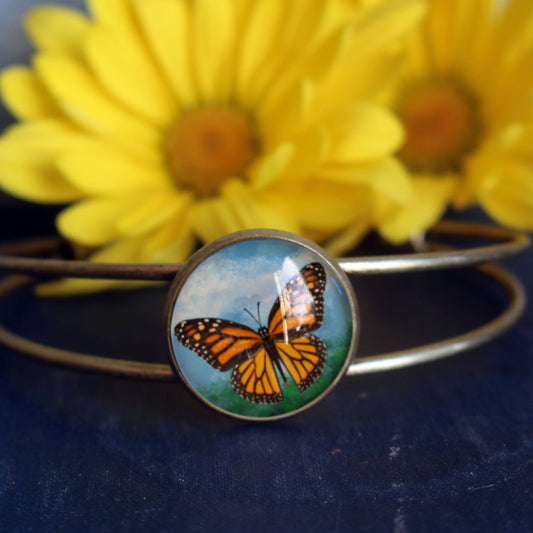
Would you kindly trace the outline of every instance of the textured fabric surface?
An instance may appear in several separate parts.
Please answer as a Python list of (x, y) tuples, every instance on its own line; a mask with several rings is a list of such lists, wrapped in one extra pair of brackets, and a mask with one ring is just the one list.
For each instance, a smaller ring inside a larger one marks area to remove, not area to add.
[[(533, 469), (533, 310), (532, 306), (511, 332), (484, 347), (442, 362), (395, 372), (344, 379), (332, 393), (313, 408), (293, 418), (269, 423), (248, 423), (221, 416), (200, 403), (179, 383), (160, 384), (87, 374), (33, 362), (0, 347), (0, 531), (29, 532), (86, 531), (333, 531), (455, 532), (468, 531), (527, 531), (533, 529), (532, 489)], [(493, 285), (468, 272), (440, 273), (354, 279), (362, 316), (360, 356), (436, 340), (479, 325), (500, 311), (504, 299)], [(167, 361), (162, 311), (165, 303), (165, 288), (38, 302), (25, 292), (0, 304), (0, 319), (31, 338), (62, 347), (141, 360)], [(3, 200), (0, 212), (0, 236), (3, 240), (52, 232), (54, 209)], [(2, 65), (26, 59), (28, 49), (13, 22), (34, 0), (1, 0), (0, 55)], [(533, 251), (507, 264), (523, 280), (529, 295), (533, 295)], [(2, 125), (10, 120), (4, 111)]]

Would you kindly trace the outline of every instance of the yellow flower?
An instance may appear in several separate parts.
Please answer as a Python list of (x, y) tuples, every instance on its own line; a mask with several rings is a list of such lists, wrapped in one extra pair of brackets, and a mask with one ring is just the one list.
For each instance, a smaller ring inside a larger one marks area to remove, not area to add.
[(406, 130), (406, 140), (398, 155), (412, 175), (415, 192), (411, 200), (399, 209), (392, 209), (394, 214), (380, 224), (381, 233), (392, 241), (402, 241), (418, 230), (426, 229), (438, 219), (449, 204), (460, 209), (476, 204), (480, 205), (498, 222), (523, 230), (533, 230), (533, 3), (529, 0), (512, 0), (505, 2), (490, 0), (428, 0), (428, 14), (423, 25), (409, 38), (407, 63), (403, 79), (396, 87), (391, 102)]
[[(93, 261), (182, 262), (200, 241), (207, 242), (229, 232), (257, 226), (288, 230), (326, 243), (334, 253), (353, 245), (372, 224), (375, 216), (373, 200), (377, 190), (395, 204), (407, 201), (411, 189), (406, 173), (390, 155), (401, 146), (403, 131), (393, 115), (370, 100), (388, 81), (388, 72), (375, 70), (383, 49), (419, 19), (424, 6), (415, 0), (395, 0), (376, 10), (358, 9), (350, 20), (342, 20), (334, 1), (326, 0), (90, 0), (91, 18), (66, 7), (44, 6), (30, 12), (25, 27), (38, 50), (32, 68), (14, 67), (4, 70), (0, 82), (4, 102), (21, 122), (8, 130), (0, 141), (0, 185), (11, 194), (37, 202), (73, 203), (57, 217), (59, 232), (71, 241), (95, 249)], [(54, 287), (53, 291), (92, 290), (111, 282), (68, 281)], [(358, 60), (345, 69), (347, 58), (355, 54)]]

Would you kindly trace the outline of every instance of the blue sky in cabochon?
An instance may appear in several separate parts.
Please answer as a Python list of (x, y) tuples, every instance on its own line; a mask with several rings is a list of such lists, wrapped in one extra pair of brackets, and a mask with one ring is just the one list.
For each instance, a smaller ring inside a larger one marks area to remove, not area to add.
[(212, 368), (196, 354), (180, 344), (173, 333), (175, 325), (182, 320), (205, 317), (232, 320), (257, 330), (258, 326), (243, 309), (247, 308), (255, 316), (257, 312), (257, 302), (260, 302), (261, 321), (265, 325), (279, 290), (307, 263), (319, 261), (326, 267), (327, 280), (325, 298), (324, 321), (322, 327), (312, 333), (325, 340), (342, 337), (351, 320), (349, 307), (343, 288), (334, 282), (332, 273), (324, 263), (311, 252), (293, 243), (275, 240), (259, 239), (237, 243), (216, 253), (198, 267), (190, 276), (181, 291), (172, 316), (172, 340), (174, 351), (178, 356), (181, 370), (192, 385), (201, 386), (219, 379), (230, 372), (222, 373)]

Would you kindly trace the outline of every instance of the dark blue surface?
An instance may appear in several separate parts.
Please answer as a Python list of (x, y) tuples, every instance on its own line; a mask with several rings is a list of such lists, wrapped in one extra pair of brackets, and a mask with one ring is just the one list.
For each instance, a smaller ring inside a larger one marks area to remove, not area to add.
[[(80, 373), (32, 362), (0, 347), (0, 531), (240, 531), (391, 531), (395, 532), (532, 531), (533, 427), (533, 307), (512, 331), (488, 345), (444, 362), (384, 374), (344, 379), (330, 395), (312, 409), (292, 419), (259, 424), (236, 421), (217, 414), (193, 398), (181, 384), (157, 384)], [(503, 303), (498, 290), (467, 272), (354, 279), (362, 314), (361, 355), (432, 341), (476, 326), (497, 313)], [(107, 355), (120, 354), (129, 358), (165, 361), (167, 356), (163, 327), (164, 289), (156, 289), (56, 301), (35, 301), (25, 293), (0, 305), (0, 318), (32, 338), (55, 345)], [(0, 235), (3, 239), (52, 231), (54, 210), (5, 200), (0, 211)], [(21, 55), (11, 15), (34, 1), (2, 2), (2, 44), (10, 30), (13, 48), (2, 48), (2, 65)], [(533, 295), (533, 251), (507, 264), (525, 283), (529, 296)]]

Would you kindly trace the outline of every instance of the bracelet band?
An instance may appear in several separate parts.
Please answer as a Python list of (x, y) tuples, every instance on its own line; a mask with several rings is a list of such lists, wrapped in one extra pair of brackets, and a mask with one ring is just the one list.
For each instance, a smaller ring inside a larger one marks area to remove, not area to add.
[[(390, 256), (380, 256), (356, 258), (342, 258), (336, 261), (349, 274), (375, 274), (409, 272), (473, 266), (504, 259), (518, 254), (526, 250), (530, 245), (530, 238), (523, 234), (499, 227), (452, 221), (441, 221), (429, 232), (431, 234), (481, 238), (491, 240), (501, 240), (505, 242), (464, 250), (438, 251)], [(181, 269), (181, 265), (171, 264), (119, 264), (49, 259), (45, 260), (14, 256), (36, 254), (58, 250), (63, 242), (60, 238), (53, 238), (1, 246), (0, 248), (0, 270), (35, 276), (54, 276), (80, 278), (130, 280), (137, 281), (172, 281)]]
[[(356, 375), (397, 369), (424, 363), (451, 356), (476, 347), (488, 342), (509, 329), (524, 311), (526, 300), (522, 285), (516, 278), (504, 270), (493, 265), (487, 265), (480, 268), (483, 273), (491, 277), (505, 289), (509, 299), (508, 307), (497, 317), (481, 327), (461, 335), (438, 342), (414, 348), (369, 357), (359, 358), (348, 366), (347, 375)], [(0, 342), (11, 349), (44, 362), (71, 367), (82, 370), (120, 376), (128, 378), (167, 381), (175, 380), (176, 376), (169, 365), (135, 361), (84, 354), (42, 345), (17, 335), (0, 325)], [(0, 300), (29, 283), (32, 279), (20, 277), (10, 277), (0, 282)]]
[[(160, 281), (174, 279), (170, 292), (167, 332), (171, 351), (171, 365), (100, 357), (45, 346), (16, 335), (0, 325), (0, 343), (29, 356), (51, 363), (128, 377), (157, 380), (174, 380), (177, 372), (195, 394), (215, 409), (239, 418), (265, 420), (288, 416), (313, 404), (329, 392), (343, 374), (354, 375), (396, 369), (450, 356), (485, 343), (507, 330), (520, 316), (525, 306), (525, 294), (520, 282), (499, 267), (485, 264), (476, 268), (504, 288), (509, 298), (509, 305), (499, 316), (483, 326), (458, 336), (415, 348), (352, 360), (359, 331), (357, 305), (350, 294), (351, 286), (343, 273), (334, 272), (338, 266), (348, 273), (369, 274), (413, 271), (478, 265), (517, 254), (530, 246), (528, 237), (505, 229), (473, 224), (442, 222), (435, 228), (434, 233), (501, 240), (505, 242), (464, 250), (440, 250), (408, 255), (341, 259), (336, 263), (317, 247), (299, 238), (278, 232), (253, 231), (225, 237), (205, 248), (186, 265), (97, 264), (77, 261), (0, 256), (0, 269), (27, 274), (5, 278), (0, 284), (0, 299), (31, 282), (34, 277), (51, 276), (96, 277)], [(299, 271), (295, 266), (278, 286), (276, 299), (269, 316), (268, 328), (261, 323), (259, 303), (257, 319), (245, 309), (260, 326), (257, 332), (239, 322), (227, 320), (225, 316), (212, 318), (200, 312), (188, 315), (179, 310), (180, 294), (192, 290), (188, 285), (204, 263), (217, 259), (231, 248), (256, 245), (259, 238), (262, 247), (271, 245), (303, 246), (306, 254), (319, 253), (319, 261), (302, 260), (305, 265)], [(347, 347), (330, 380), (319, 388), (325, 374), (331, 371), (328, 365), (336, 356), (335, 348), (340, 343), (331, 341), (328, 320), (337, 311), (331, 311), (330, 287), (339, 287), (346, 297), (344, 308), (351, 310), (352, 320), (336, 316), (329, 321), (350, 323), (351, 338), (345, 342)], [(219, 405), (204, 395), (195, 373), (197, 365), (203, 365), (218, 376), (232, 368), (230, 402)], [(40, 253), (56, 249), (59, 242), (55, 239), (3, 247), (4, 253)], [(186, 352), (188, 358), (185, 363), (180, 360), (180, 350)], [(292, 397), (285, 398), (291, 392), (299, 401), (294, 409)], [(290, 387), (286, 373), (298, 387)], [(280, 323), (278, 332), (275, 324), (278, 317)], [(282, 393), (280, 383), (288, 389)], [(278, 408), (290, 403), (290, 408)], [(226, 353), (230, 344), (233, 351)]]

